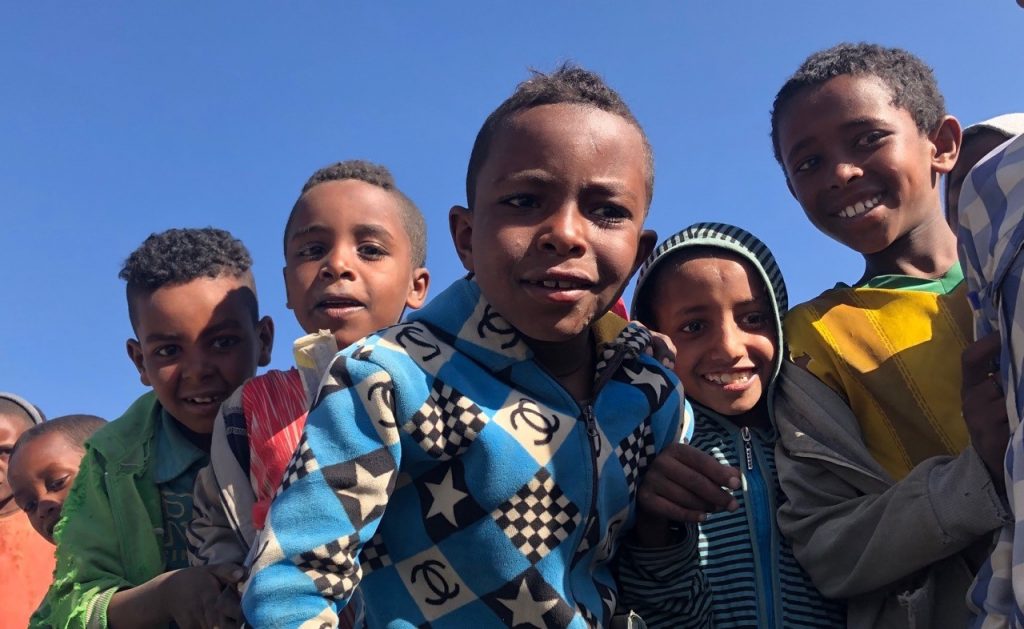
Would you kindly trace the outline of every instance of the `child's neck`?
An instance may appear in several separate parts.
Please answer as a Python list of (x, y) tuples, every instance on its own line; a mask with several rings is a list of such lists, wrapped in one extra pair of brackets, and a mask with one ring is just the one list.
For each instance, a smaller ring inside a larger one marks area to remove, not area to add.
[(594, 347), (589, 329), (568, 341), (550, 342), (529, 339), (527, 342), (534, 354), (534, 359), (571, 394), (576, 401), (582, 403), (589, 401), (592, 396), (595, 361), (594, 354)]
[(865, 255), (865, 272), (858, 285), (881, 275), (902, 275), (928, 279), (937, 278), (947, 273), (957, 260), (957, 245), (955, 236), (939, 213), (898, 239), (884, 250), (874, 254)]
[(738, 427), (745, 427), (759, 429), (768, 429), (771, 425), (766, 401), (762, 395), (762, 398), (753, 408), (746, 412), (738, 415), (727, 416), (728, 420)]

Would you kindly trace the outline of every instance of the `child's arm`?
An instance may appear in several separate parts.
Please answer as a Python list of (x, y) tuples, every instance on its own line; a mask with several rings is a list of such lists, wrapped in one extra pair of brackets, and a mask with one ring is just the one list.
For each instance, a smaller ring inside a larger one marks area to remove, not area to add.
[[(214, 564), (207, 566), (189, 568), (164, 573), (139, 586), (117, 592), (110, 600), (106, 614), (107, 626), (111, 629), (143, 629), (168, 624), (172, 619), (180, 629), (207, 627), (232, 626), (225, 623), (237, 624), (240, 618), (235, 587), (245, 572), (238, 564)], [(233, 598), (225, 598), (221, 593), (225, 591), (230, 595), (234, 593)]]
[(247, 620), (254, 627), (336, 626), (339, 610), (347, 604), (361, 578), (357, 557), (364, 541), (372, 538), (394, 486), (400, 461), (399, 434), (394, 409), (401, 399), (388, 373), (374, 364), (339, 355), (331, 366), (307, 420), (304, 432), (256, 545), (252, 574), (241, 599)]
[[(816, 456), (812, 446), (807, 453), (792, 453), (783, 446), (787, 438), (786, 417), (797, 405), (803, 408), (795, 414), (829, 419), (835, 425), (857, 425), (851, 411), (832, 390), (802, 370), (790, 369), (791, 377), (783, 378), (775, 406), (776, 418), (783, 435), (777, 447), (776, 462), (781, 486), (788, 499), (778, 510), (779, 529), (792, 543), (795, 555), (821, 592), (829, 598), (848, 598), (884, 588), (970, 546), (1007, 522), (1008, 514), (986, 468), (974, 448), (966, 448), (958, 457), (933, 457), (916, 466), (905, 478), (893, 484), (884, 478), (884, 470), (852, 469), (833, 456)], [(796, 427), (797, 434), (810, 428)]]
[(963, 384), (962, 391), (962, 412), (969, 431), (972, 446), (981, 458), (1000, 493), (1004, 491), (1005, 474), (1003, 466), (1010, 435), (1005, 395), (999, 382), (998, 361), (1001, 348), (999, 333), (992, 333), (966, 347), (962, 357)]

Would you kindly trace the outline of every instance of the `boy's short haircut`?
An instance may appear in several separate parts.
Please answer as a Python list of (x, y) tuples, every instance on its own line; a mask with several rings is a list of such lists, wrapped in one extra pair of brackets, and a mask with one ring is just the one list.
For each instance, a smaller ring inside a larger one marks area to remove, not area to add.
[(7, 392), (0, 392), (0, 414), (7, 415), (12, 415), (18, 417), (23, 418), (29, 426), (39, 424), (45, 421), (45, 416), (40, 409), (23, 398), (15, 394)]
[(84, 450), (84, 445), (87, 439), (98, 430), (107, 424), (105, 420), (97, 416), (85, 414), (74, 414), (55, 418), (32, 427), (21, 435), (12, 450), (11, 455), (28, 443), (44, 435), (54, 433), (62, 435), (70, 443)]
[(564, 104), (576, 104), (593, 107), (621, 117), (637, 128), (643, 140), (646, 173), (647, 209), (650, 205), (654, 188), (654, 161), (652, 148), (644, 130), (620, 95), (594, 72), (566, 63), (550, 74), (533, 70), (531, 78), (519, 84), (512, 95), (499, 105), (485, 120), (476, 137), (469, 161), (466, 180), (467, 208), (473, 209), (477, 177), (489, 153), (492, 141), (501, 125), (519, 112), (543, 105)]
[[(385, 166), (362, 160), (348, 160), (335, 163), (318, 170), (308, 179), (301, 189), (300, 197), (314, 187), (322, 183), (333, 181), (355, 180), (379, 187), (395, 196), (399, 203), (402, 224), (410, 241), (411, 249), (411, 257), (414, 267), (422, 267), (426, 265), (427, 241), (425, 220), (418, 206), (403, 192), (397, 187), (393, 175)], [(284, 249), (287, 250), (287, 241), (298, 200), (287, 218), (284, 234)]]
[[(134, 327), (137, 323), (134, 302), (138, 295), (152, 293), (163, 286), (183, 284), (199, 278), (216, 278), (225, 275), (236, 277), (251, 276), (252, 261), (246, 246), (227, 231), (211, 227), (199, 228), (170, 229), (160, 233), (151, 234), (126, 260), (118, 276), (127, 282), (126, 291), (130, 319)], [(251, 305), (253, 321), (258, 321), (258, 308), (254, 298)]]
[(779, 142), (778, 122), (787, 104), (799, 92), (822, 85), (833, 78), (844, 75), (877, 77), (891, 92), (893, 106), (907, 110), (913, 118), (918, 129), (925, 134), (934, 130), (946, 113), (944, 99), (939, 89), (932, 69), (919, 58), (906, 50), (865, 43), (842, 43), (810, 55), (780, 89), (774, 100), (771, 115), (771, 137), (776, 160), (783, 165)]

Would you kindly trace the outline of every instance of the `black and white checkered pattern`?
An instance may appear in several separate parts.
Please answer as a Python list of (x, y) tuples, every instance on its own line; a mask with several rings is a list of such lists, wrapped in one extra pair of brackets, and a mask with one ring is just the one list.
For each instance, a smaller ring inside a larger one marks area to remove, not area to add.
[(638, 479), (640, 475), (647, 467), (655, 455), (656, 450), (654, 437), (649, 423), (645, 421), (636, 428), (617, 445), (615, 453), (622, 467), (627, 485), (631, 496), (635, 495)]
[(382, 534), (378, 531), (370, 541), (363, 546), (359, 556), (360, 565), (365, 575), (373, 571), (392, 565), (390, 555), (384, 542)]
[(321, 595), (334, 599), (346, 598), (351, 595), (360, 579), (360, 572), (356, 567), (347, 551), (358, 541), (357, 535), (354, 535), (335, 540), (294, 557), (292, 561), (314, 584)]
[(579, 508), (569, 500), (555, 483), (546, 469), (542, 468), (537, 475), (511, 498), (499, 506), (491, 515), (498, 525), (531, 563), (536, 564), (576, 529), (580, 519)]
[(411, 421), (403, 426), (415, 441), (432, 456), (440, 460), (447, 460), (460, 455), (472, 442), (487, 423), (487, 416), (473, 401), (439, 380), (435, 380), (429, 397), (413, 417)]
[(307, 439), (304, 432), (300, 438), (291, 460), (285, 471), (282, 482), (277, 491), (277, 495), (279, 495), (294, 483), (300, 480), (319, 468), (319, 465), (312, 450), (309, 448)]

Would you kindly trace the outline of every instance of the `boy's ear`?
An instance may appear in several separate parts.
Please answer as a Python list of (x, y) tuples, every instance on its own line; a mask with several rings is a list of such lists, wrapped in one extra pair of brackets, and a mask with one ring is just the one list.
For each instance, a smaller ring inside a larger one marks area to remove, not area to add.
[(654, 230), (645, 229), (641, 233), (638, 245), (637, 252), (633, 267), (633, 273), (635, 273), (652, 252), (657, 242), (657, 234)]
[(451, 208), (449, 214), (449, 225), (452, 238), (455, 248), (464, 268), (470, 273), (474, 272), (472, 244), (472, 213), (469, 209), (456, 205)]
[(265, 316), (256, 323), (257, 341), (259, 345), (258, 366), (262, 367), (266, 366), (270, 363), (274, 334), (274, 324), (270, 316)]
[(126, 350), (129, 357), (139, 373), (141, 383), (145, 386), (150, 387), (151, 383), (146, 374), (143, 357), (143, 352), (140, 343), (134, 339), (128, 339), (126, 342)]
[(962, 141), (962, 129), (958, 121), (955, 117), (947, 115), (940, 122), (936, 129), (929, 134), (929, 138), (934, 147), (935, 152), (932, 158), (932, 169), (939, 174), (947, 174), (952, 170), (957, 160)]
[(417, 309), (421, 307), (426, 300), (428, 292), (430, 280), (430, 274), (426, 267), (418, 267), (413, 270), (406, 302), (406, 306), (410, 308)]

